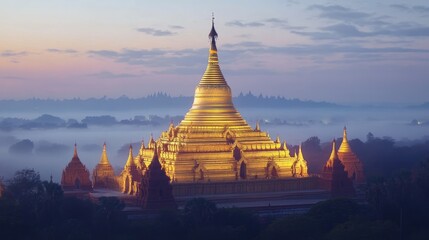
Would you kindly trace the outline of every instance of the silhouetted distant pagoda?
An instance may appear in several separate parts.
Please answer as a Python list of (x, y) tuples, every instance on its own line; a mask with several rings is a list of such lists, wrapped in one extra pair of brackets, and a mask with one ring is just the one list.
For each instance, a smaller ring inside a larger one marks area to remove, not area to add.
[(170, 183), (170, 179), (162, 168), (158, 158), (158, 151), (155, 149), (153, 158), (143, 178), (141, 183), (141, 187), (140, 196), (142, 200), (142, 205), (144, 209), (176, 209), (177, 205), (174, 199), (172, 191), (172, 187)]

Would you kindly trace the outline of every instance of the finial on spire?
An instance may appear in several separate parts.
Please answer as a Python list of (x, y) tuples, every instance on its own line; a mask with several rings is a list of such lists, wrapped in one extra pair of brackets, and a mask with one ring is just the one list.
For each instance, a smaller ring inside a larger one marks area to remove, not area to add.
[(78, 156), (77, 151), (77, 144), (75, 141), (74, 148), (74, 156), (72, 157), (77, 157)]
[(256, 123), (255, 131), (260, 131), (260, 126), (259, 119)]
[(343, 131), (343, 141), (345, 139), (347, 142), (347, 130), (346, 126), (344, 126)]
[(217, 49), (216, 44), (216, 39), (218, 36), (218, 35), (215, 29), (214, 24), (214, 15), (212, 12), (212, 27), (210, 32), (208, 36), (211, 41), (210, 53), (211, 52), (216, 53)]

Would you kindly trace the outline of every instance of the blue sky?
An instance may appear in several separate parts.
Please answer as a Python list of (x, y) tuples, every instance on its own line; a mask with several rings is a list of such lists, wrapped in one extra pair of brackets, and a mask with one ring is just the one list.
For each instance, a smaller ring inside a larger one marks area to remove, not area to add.
[(405, 104), (429, 101), (428, 93), (429, 87), (429, 4), (425, 1), (207, 1), (93, 1), (47, 1), (0, 0), (0, 99), (96, 97), (117, 97), (123, 95), (138, 97), (160, 91), (175, 95), (191, 95), (205, 68), (207, 57), (208, 40), (207, 35), (210, 29), (211, 13), (215, 14), (216, 29), (219, 35), (218, 46), (222, 70), (235, 95), (250, 91), (256, 94), (286, 96), (284, 97), (357, 104), (364, 103), (396, 103)]

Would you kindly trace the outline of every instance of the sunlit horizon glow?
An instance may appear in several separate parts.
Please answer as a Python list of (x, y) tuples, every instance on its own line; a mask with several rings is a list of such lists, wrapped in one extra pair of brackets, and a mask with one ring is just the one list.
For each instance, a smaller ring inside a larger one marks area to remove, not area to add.
[(156, 92), (165, 92), (173, 96), (191, 96), (204, 71), (208, 53), (208, 33), (210, 29), (211, 13), (215, 13), (216, 28), (219, 35), (218, 45), (221, 68), (235, 96), (242, 92), (251, 92), (258, 94), (341, 103), (420, 103), (429, 101), (427, 93), (429, 70), (429, 5), (423, 0), (410, 2), (396, 1), (347, 2), (339, 1), (246, 1), (168, 1), (145, 3), (138, 1), (83, 1), (47, 1), (7, 1), (1, 1), (0, 16), (0, 84), (0, 99), (56, 98), (60, 99), (100, 97), (106, 96), (114, 98), (124, 95), (134, 98), (143, 97)]

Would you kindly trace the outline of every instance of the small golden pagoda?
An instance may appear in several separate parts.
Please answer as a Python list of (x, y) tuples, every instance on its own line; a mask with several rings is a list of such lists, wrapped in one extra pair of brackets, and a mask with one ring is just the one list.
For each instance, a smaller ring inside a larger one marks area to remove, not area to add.
[(85, 165), (83, 165), (78, 156), (77, 150), (77, 146), (75, 143), (74, 148), (74, 154), (71, 160), (63, 171), (61, 181), (61, 185), (64, 190), (92, 190), (92, 184), (90, 180), (90, 174)]
[(142, 174), (138, 170), (134, 160), (133, 155), (132, 145), (130, 145), (128, 158), (123, 170), (121, 173), (120, 178), (122, 181), (119, 186), (122, 186), (122, 192), (134, 195), (137, 194), (138, 190), (138, 186), (141, 180)]
[(300, 177), (308, 177), (307, 164), (300, 149), (298, 154), (292, 157), (286, 143), (282, 144), (278, 137), (274, 142), (267, 132), (262, 131), (258, 123), (256, 128), (252, 128), (242, 117), (233, 105), (231, 91), (220, 69), (216, 44), (216, 40), (218, 36), (212, 20), (212, 27), (209, 34), (210, 44), (207, 68), (195, 90), (193, 105), (179, 125), (175, 127), (172, 122), (167, 131), (163, 132), (156, 142), (151, 138), (147, 147), (142, 146), (136, 161), (140, 161), (142, 166), (149, 166), (153, 157), (155, 144), (159, 150), (159, 159), (163, 168), (171, 181), (177, 183), (230, 181), (252, 179), (266, 179)]
[(109, 184), (109, 179), (113, 178), (115, 176), (114, 174), (114, 170), (109, 161), (108, 158), (106, 150), (106, 143), (104, 143), (101, 157), (99, 162), (96, 166), (93, 171), (93, 183), (94, 187), (107, 187)]
[(345, 167), (345, 171), (349, 172), (348, 173), (348, 177), (352, 179), (353, 182), (357, 184), (361, 184), (365, 182), (365, 176), (363, 171), (363, 167), (362, 163), (352, 150), (348, 142), (347, 135), (347, 131), (346, 127), (344, 127), (343, 132), (343, 139), (341, 144), (338, 150), (338, 157), (341, 161)]
[(328, 189), (333, 197), (343, 197), (352, 196), (355, 194), (353, 184), (351, 180), (348, 176), (348, 174), (343, 164), (339, 158), (336, 148), (336, 143), (335, 138), (332, 143), (332, 150), (330, 156), (328, 160), (323, 168), (322, 175), (322, 179), (326, 189)]

